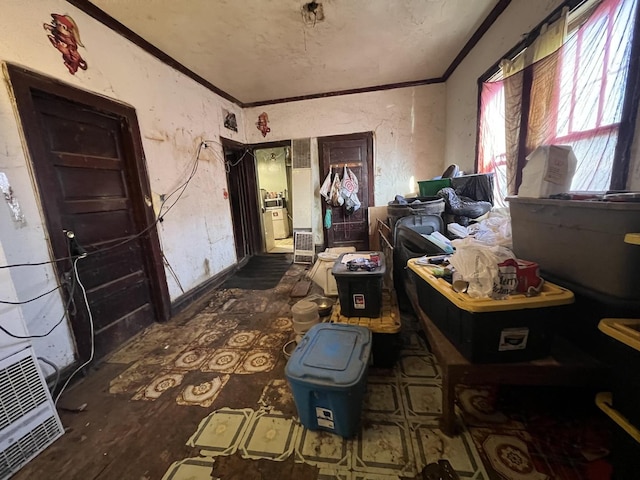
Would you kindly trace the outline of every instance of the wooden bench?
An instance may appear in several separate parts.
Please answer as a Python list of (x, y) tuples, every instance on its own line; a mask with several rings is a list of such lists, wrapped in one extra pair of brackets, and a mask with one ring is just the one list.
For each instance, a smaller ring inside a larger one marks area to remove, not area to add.
[(457, 434), (455, 419), (455, 387), (459, 384), (473, 385), (486, 384), (571, 386), (602, 386), (607, 384), (608, 369), (604, 364), (583, 352), (561, 337), (556, 337), (550, 356), (535, 361), (511, 363), (474, 364), (466, 360), (450, 341), (442, 333), (420, 307), (415, 287), (412, 281), (406, 281), (407, 293), (414, 311), (420, 321), (426, 335), (431, 351), (437, 359), (442, 373), (442, 415), (440, 421), (440, 429), (449, 436)]

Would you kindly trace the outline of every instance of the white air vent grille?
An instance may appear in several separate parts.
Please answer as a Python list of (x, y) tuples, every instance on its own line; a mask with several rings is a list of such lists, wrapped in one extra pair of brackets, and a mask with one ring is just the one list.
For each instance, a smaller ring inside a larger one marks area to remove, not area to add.
[(315, 252), (313, 241), (313, 232), (296, 231), (294, 238), (294, 263), (309, 264), (313, 264)]
[(292, 140), (292, 156), (293, 168), (310, 168), (311, 166), (310, 139), (302, 139), (298, 140)]
[(0, 361), (0, 480), (4, 480), (13, 474), (55, 440), (64, 433), (63, 429), (39, 368), (32, 348), (27, 347)]
[(46, 393), (39, 379), (38, 371), (32, 356), (29, 356), (1, 370), (0, 371), (0, 430), (4, 429), (43, 403), (47, 401)]
[(14, 443), (0, 453), (0, 479), (5, 479), (17, 471), (32, 458), (45, 448), (61, 434), (58, 422), (55, 417), (51, 416), (31, 430), (25, 434)]

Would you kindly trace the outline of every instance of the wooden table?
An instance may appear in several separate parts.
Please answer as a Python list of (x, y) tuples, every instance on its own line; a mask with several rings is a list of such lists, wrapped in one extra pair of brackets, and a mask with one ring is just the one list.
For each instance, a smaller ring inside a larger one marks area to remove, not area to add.
[(474, 364), (465, 359), (455, 347), (420, 308), (415, 287), (411, 281), (406, 281), (406, 289), (413, 308), (421, 323), (428, 340), (432, 352), (437, 358), (442, 374), (442, 415), (440, 421), (440, 428), (446, 434), (451, 436), (456, 434), (455, 415), (455, 386), (459, 384), (555, 385), (562, 386), (606, 386), (608, 370), (606, 366), (560, 337), (556, 338), (550, 356), (539, 360), (515, 363)]

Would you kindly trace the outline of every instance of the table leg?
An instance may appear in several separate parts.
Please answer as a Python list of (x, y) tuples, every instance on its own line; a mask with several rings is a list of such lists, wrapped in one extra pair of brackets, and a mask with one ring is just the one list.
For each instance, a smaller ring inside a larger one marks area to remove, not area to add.
[(455, 436), (457, 433), (455, 411), (455, 387), (459, 382), (461, 378), (461, 374), (457, 370), (446, 365), (441, 365), (442, 375), (442, 415), (440, 421), (440, 428), (447, 436)]

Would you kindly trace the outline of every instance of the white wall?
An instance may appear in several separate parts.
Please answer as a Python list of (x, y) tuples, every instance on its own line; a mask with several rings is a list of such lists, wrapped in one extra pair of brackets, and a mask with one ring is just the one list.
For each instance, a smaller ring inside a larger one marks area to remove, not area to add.
[(523, 36), (533, 29), (561, 4), (563, 0), (513, 0), (488, 31), (462, 62), (446, 82), (446, 144), (445, 151), (446, 165), (456, 163), (464, 170), (470, 172), (474, 171), (478, 102), (478, 78), (522, 40)]
[[(236, 262), (229, 205), (223, 196), (226, 180), (219, 138), (223, 136), (244, 142), (242, 110), (164, 64), (62, 0), (40, 0), (36, 2), (6, 0), (2, 2), (4, 23), (0, 38), (0, 60), (13, 62), (76, 86), (132, 105), (137, 111), (152, 191), (157, 194), (169, 193), (184, 181), (191, 168), (199, 142), (204, 139), (214, 141), (202, 153), (197, 174), (178, 203), (159, 226), (160, 242), (184, 289), (189, 290)], [(0, 244), (9, 263), (36, 262), (51, 259), (40, 201), (35, 188), (8, 90), (0, 87), (0, 171), (5, 173), (22, 208), (24, 222), (13, 221), (8, 205), (0, 205)], [(50, 23), (50, 13), (70, 14), (78, 24), (84, 48), (78, 49), (89, 67), (73, 76), (64, 68), (60, 53), (51, 46), (42, 23)], [(17, 297), (23, 301), (57, 285), (51, 266), (12, 268), (10, 273)], [(40, 301), (31, 303), (20, 309), (31, 334), (45, 331), (59, 319), (63, 309), (60, 295), (55, 293)], [(36, 352), (63, 367), (72, 362), (74, 350), (69, 326), (65, 322), (47, 338), (35, 341)], [(222, 108), (235, 112), (239, 122), (239, 133), (223, 128)], [(182, 293), (176, 282), (167, 274), (170, 295), (173, 300)], [(2, 287), (0, 298), (7, 294)]]
[[(287, 175), (285, 161), (285, 150), (283, 146), (276, 148), (255, 150), (255, 157), (257, 165), (257, 171), (259, 188), (268, 192), (281, 193), (284, 198), (287, 187)], [(271, 157), (272, 153), (274, 156), (273, 160)]]
[[(247, 138), (250, 143), (256, 143), (299, 138), (312, 138), (370, 131), (374, 132), (374, 205), (385, 205), (398, 194), (404, 195), (418, 191), (417, 181), (428, 179), (441, 174), (444, 169), (444, 148), (445, 90), (444, 83), (423, 86), (299, 101), (245, 109), (244, 114)], [(316, 201), (313, 222), (317, 244), (322, 237), (320, 206), (318, 164), (317, 153), (312, 149), (312, 167)], [(271, 131), (265, 138), (255, 126), (258, 115), (263, 112), (268, 114)]]

